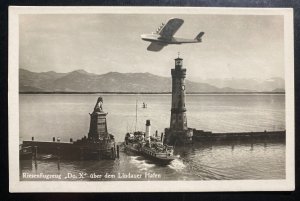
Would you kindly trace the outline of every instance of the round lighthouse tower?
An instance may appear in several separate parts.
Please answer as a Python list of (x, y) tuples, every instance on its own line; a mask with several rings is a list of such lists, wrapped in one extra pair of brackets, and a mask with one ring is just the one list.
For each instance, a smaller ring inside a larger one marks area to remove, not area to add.
[(175, 130), (186, 130), (187, 128), (186, 108), (185, 107), (185, 84), (186, 70), (183, 66), (183, 59), (179, 57), (175, 59), (175, 69), (171, 69), (172, 81), (172, 101), (171, 114), (170, 125), (170, 129)]
[(175, 60), (175, 68), (171, 69), (172, 81), (172, 103), (171, 107), (170, 128), (165, 128), (165, 135), (164, 142), (168, 144), (181, 143), (187, 143), (192, 142), (193, 129), (187, 127), (187, 119), (185, 101), (185, 94), (186, 89), (185, 84), (186, 70), (183, 66), (183, 59), (178, 56)]

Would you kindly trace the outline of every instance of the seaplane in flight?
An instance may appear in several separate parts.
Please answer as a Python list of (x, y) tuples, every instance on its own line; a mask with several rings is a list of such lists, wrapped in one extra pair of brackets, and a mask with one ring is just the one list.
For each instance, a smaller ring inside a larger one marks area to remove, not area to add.
[(195, 43), (199, 43), (203, 41), (201, 39), (204, 34), (204, 32), (200, 32), (195, 38), (196, 39), (189, 39), (177, 38), (173, 37), (174, 35), (184, 22), (184, 20), (183, 19), (175, 18), (171, 18), (166, 24), (162, 23), (162, 25), (157, 29), (155, 33), (149, 34), (142, 34), (141, 36), (142, 40), (148, 41), (151, 42), (149, 46), (147, 48), (148, 51), (160, 51), (164, 47), (170, 44)]

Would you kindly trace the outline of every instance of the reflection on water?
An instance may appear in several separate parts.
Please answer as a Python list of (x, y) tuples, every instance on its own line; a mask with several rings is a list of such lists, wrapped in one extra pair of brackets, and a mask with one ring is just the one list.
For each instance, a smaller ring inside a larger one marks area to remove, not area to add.
[[(285, 130), (285, 95), (187, 95), (186, 100), (188, 127), (209, 131), (218, 132), (236, 132), (274, 130)], [(31, 140), (32, 135), (37, 140), (52, 140), (52, 137), (60, 137), (62, 141), (69, 141), (70, 137), (75, 140), (81, 138), (88, 133), (90, 117), (89, 114), (93, 109), (95, 101), (99, 95), (93, 94), (91, 95), (20, 95), (20, 137), (24, 140)], [(103, 110), (108, 113), (107, 117), (108, 125), (108, 131), (114, 134), (116, 141), (120, 142), (124, 140), (124, 133), (135, 130), (136, 99), (138, 99), (138, 103), (147, 102), (148, 108), (138, 107), (138, 115), (137, 130), (145, 130), (145, 122), (147, 118), (151, 120), (152, 131), (158, 130), (158, 133), (163, 132), (165, 128), (169, 127), (171, 95), (106, 95), (102, 95), (104, 101)]]
[(285, 178), (285, 145), (282, 143), (271, 143), (266, 146), (264, 145), (268, 143), (256, 143), (234, 144), (230, 145), (230, 143), (222, 144), (211, 144), (209, 145), (199, 143), (189, 148), (182, 148), (181, 150), (177, 150), (182, 157), (183, 162), (188, 165), (188, 170), (194, 173), (201, 179), (268, 179)]
[[(22, 177), (27, 173), (39, 175), (61, 175), (61, 180), (89, 180), (93, 181), (128, 180), (211, 180), (254, 179), (285, 179), (285, 143), (279, 142), (254, 142), (226, 142), (220, 143), (199, 142), (189, 146), (175, 148), (176, 159), (166, 166), (159, 165), (141, 156), (120, 151), (120, 158), (113, 160), (89, 161), (54, 161), (38, 160), (36, 161), (20, 161), (20, 180), (41, 180), (37, 178), (33, 179)], [(279, 130), (285, 130), (284, 95), (237, 95), (233, 96), (227, 95), (188, 95), (186, 103), (189, 128), (190, 127), (217, 132)], [(89, 113), (93, 108), (97, 95), (20, 95), (20, 139), (29, 141), (33, 135), (36, 140), (50, 140), (54, 137), (60, 137), (63, 141), (67, 141), (71, 138), (78, 139), (87, 134), (89, 125)], [(137, 97), (140, 102), (147, 102), (147, 109), (138, 108), (138, 130), (144, 130), (145, 120), (151, 119), (153, 133), (156, 129), (160, 132), (169, 126), (170, 104), (170, 95), (104, 95), (104, 111), (108, 112), (108, 130), (115, 135), (116, 141), (123, 142), (125, 133), (134, 130), (135, 110), (135, 102)], [(144, 176), (149, 173), (154, 173), (161, 176), (151, 178)], [(129, 177), (138, 174), (142, 175), (140, 179)], [(43, 176), (42, 180), (47, 180)]]
[[(168, 165), (164, 166), (157, 164), (146, 158), (129, 153), (120, 152), (120, 158), (115, 160), (87, 161), (44, 161), (40, 160), (34, 161), (21, 161), (21, 180), (23, 180), (22, 173), (31, 173), (38, 174), (42, 173), (53, 174), (62, 174), (62, 180), (138, 180), (133, 178), (118, 178), (118, 174), (139, 174), (143, 175), (140, 180), (150, 180), (144, 177), (145, 173), (153, 173), (160, 174), (162, 178), (157, 178), (153, 180), (226, 180), (249, 179), (285, 179), (285, 143), (275, 143), (256, 143), (232, 144), (228, 143), (224, 144), (215, 144), (197, 143), (190, 147), (178, 147), (174, 150), (177, 158)], [(85, 178), (67, 178), (69, 173), (74, 175), (85, 174)], [(105, 174), (117, 176), (115, 178), (103, 178)], [(93, 175), (102, 175), (102, 178), (93, 178)]]

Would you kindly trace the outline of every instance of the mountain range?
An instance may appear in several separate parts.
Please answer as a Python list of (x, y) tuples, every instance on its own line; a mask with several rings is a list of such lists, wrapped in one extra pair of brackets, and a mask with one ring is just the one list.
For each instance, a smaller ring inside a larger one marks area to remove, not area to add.
[[(148, 73), (125, 73), (111, 72), (99, 75), (97, 74), (89, 73), (83, 70), (78, 70), (67, 73), (57, 73), (53, 71), (43, 72), (38, 73), (29, 71), (24, 69), (19, 69), (19, 91), (23, 93), (30, 92), (98, 92), (131, 93), (162, 93), (171, 92), (171, 78), (159, 76)], [(237, 84), (235, 88), (226, 86), (224, 87), (218, 87), (211, 84), (186, 80), (186, 89), (188, 93), (196, 93), (219, 92), (223, 93), (230, 92), (252, 92), (259, 91), (266, 88), (259, 87), (255, 90), (247, 88), (239, 88)], [(284, 92), (284, 80), (273, 80), (272, 83), (268, 82), (268, 92)]]
[(277, 92), (284, 92), (285, 84), (283, 79), (279, 77), (272, 77), (268, 79), (264, 80), (260, 80), (252, 78), (242, 79), (235, 78), (219, 79), (203, 79), (195, 77), (192, 77), (191, 80), (194, 81), (206, 83), (215, 86), (219, 88), (227, 88), (225, 87), (233, 88), (237, 88), (235, 87), (252, 91), (262, 91), (266, 92), (270, 91)]

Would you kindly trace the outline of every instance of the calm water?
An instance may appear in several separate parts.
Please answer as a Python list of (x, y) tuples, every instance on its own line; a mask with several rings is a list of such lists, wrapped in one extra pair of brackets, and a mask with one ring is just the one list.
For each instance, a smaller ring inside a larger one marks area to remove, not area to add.
[[(46, 174), (61, 174), (63, 179), (70, 173), (77, 175), (81, 173), (86, 173), (84, 180), (114, 180), (102, 178), (91, 179), (90, 174), (102, 175), (107, 174), (111, 175), (126, 174), (143, 174), (142, 179), (185, 180), (248, 179), (285, 179), (285, 144), (276, 142), (255, 142), (251, 143), (221, 143), (217, 144), (197, 143), (190, 147), (176, 148), (175, 152), (177, 159), (167, 166), (160, 166), (141, 157), (120, 152), (120, 159), (100, 161), (59, 161), (41, 161), (33, 162), (29, 161), (21, 163), (21, 173)], [(186, 100), (188, 123), (189, 127), (216, 132), (227, 132), (277, 130), (285, 130), (285, 95), (187, 95)], [(87, 135), (89, 127), (89, 115), (92, 111), (98, 95), (20, 95), (20, 140), (30, 140), (33, 135), (36, 140), (50, 140), (54, 137), (60, 137), (62, 141), (68, 141), (71, 137), (75, 140)], [(139, 130), (145, 130), (145, 119), (151, 119), (152, 131), (163, 132), (164, 128), (169, 126), (171, 95), (101, 95), (104, 99), (103, 109), (108, 113), (107, 119), (109, 132), (115, 135), (116, 141), (123, 141), (125, 132), (134, 131), (135, 127)], [(144, 173), (156, 173), (161, 178), (145, 178)], [(135, 116), (136, 98), (138, 102), (138, 120), (135, 126)], [(149, 104), (147, 109), (141, 108), (142, 102)], [(114, 178), (120, 180), (123, 178)]]

